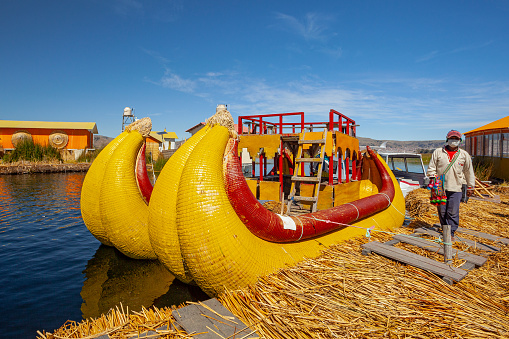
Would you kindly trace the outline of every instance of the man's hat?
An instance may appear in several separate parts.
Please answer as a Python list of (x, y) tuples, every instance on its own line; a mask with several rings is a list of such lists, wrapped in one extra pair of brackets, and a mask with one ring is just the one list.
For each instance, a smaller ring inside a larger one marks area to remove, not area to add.
[(456, 130), (453, 130), (449, 131), (446, 137), (446, 139), (448, 139), (452, 137), (458, 137), (460, 140), (462, 137), (462, 136), (460, 132)]

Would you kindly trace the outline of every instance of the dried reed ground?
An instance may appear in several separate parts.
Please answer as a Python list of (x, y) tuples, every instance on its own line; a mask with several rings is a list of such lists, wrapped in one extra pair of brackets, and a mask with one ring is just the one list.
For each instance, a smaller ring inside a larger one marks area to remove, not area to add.
[[(425, 271), (398, 263), (377, 255), (362, 256), (360, 246), (369, 240), (364, 238), (351, 240), (328, 249), (320, 258), (307, 260), (297, 265), (260, 279), (254, 286), (238, 291), (228, 291), (219, 297), (221, 302), (262, 337), (269, 338), (509, 338), (509, 248), (502, 246), (501, 252), (490, 255), (487, 263), (480, 268), (472, 270), (462, 281), (452, 286), (445, 283), (438, 277)], [(156, 325), (171, 322), (171, 310), (167, 309), (142, 311), (153, 315), (154, 321), (137, 314), (125, 316), (123, 321), (111, 322), (99, 326), (100, 321), (85, 321), (79, 324), (71, 323), (54, 332), (55, 337), (78, 338), (108, 330), (110, 337), (123, 338)], [(499, 204), (471, 200), (461, 206), (460, 226), (509, 238), (509, 189), (499, 193), (503, 202)], [(394, 233), (411, 234), (416, 227), (429, 226), (437, 222), (436, 209), (428, 203), (428, 192), (424, 190), (415, 190), (407, 196), (407, 209), (414, 219), (409, 226), (396, 229)], [(443, 257), (409, 245), (397, 245), (413, 252), (443, 261)], [(455, 248), (481, 255), (488, 254), (456, 242)], [(391, 234), (373, 232), (372, 240), (385, 241), (391, 239)], [(184, 333), (167, 332), (164, 338), (186, 338)], [(461, 266), (462, 260), (455, 260), (453, 266)], [(117, 330), (112, 328), (125, 324)], [(40, 338), (48, 336), (45, 332)]]
[[(320, 258), (311, 259), (267, 277), (262, 278), (256, 285), (242, 291), (229, 292), (220, 297), (223, 304), (266, 338), (371, 338), (382, 337), (405, 338), (486, 338), (509, 337), (509, 249), (503, 246), (500, 253), (490, 255), (487, 263), (480, 268), (472, 271), (460, 282), (451, 286), (432, 274), (410, 266), (403, 265), (377, 255), (362, 256), (360, 245), (368, 241), (364, 238), (352, 240), (329, 249)], [(509, 238), (509, 192), (499, 192), (503, 201), (499, 204), (471, 200), (461, 206), (461, 226)], [(425, 189), (413, 191), (407, 198), (407, 209), (414, 219), (408, 227), (397, 229), (394, 233), (411, 234), (415, 228), (432, 225), (438, 221), (435, 207), (428, 203), (429, 193)], [(405, 249), (443, 261), (443, 257), (416, 247), (404, 244)], [(481, 255), (487, 254), (458, 243), (455, 248)], [(373, 240), (388, 241), (392, 234), (374, 233)], [(463, 263), (456, 259), (453, 265), (458, 266)]]

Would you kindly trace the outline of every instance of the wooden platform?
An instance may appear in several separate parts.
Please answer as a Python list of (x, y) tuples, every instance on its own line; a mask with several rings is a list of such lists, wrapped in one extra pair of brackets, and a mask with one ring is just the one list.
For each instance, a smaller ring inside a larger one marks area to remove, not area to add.
[(197, 304), (192, 304), (183, 308), (173, 311), (172, 314), (178, 323), (188, 334), (193, 335), (193, 338), (205, 339), (220, 338), (260, 338), (256, 333), (244, 324), (221, 304), (218, 300), (214, 298)]
[(458, 268), (452, 267), (446, 264), (408, 251), (389, 245), (375, 241), (362, 245), (363, 249), (362, 253), (366, 255), (373, 252), (406, 264), (410, 265), (429, 271), (442, 277), (448, 282), (448, 280), (460, 281), (462, 279), (467, 275), (468, 271)]
[[(488, 245), (481, 242), (479, 242), (467, 239), (461, 238), (461, 241), (471, 247), (489, 252), (496, 252), (500, 251), (500, 248), (495, 246)], [(424, 228), (419, 228), (415, 230), (415, 232), (420, 233), (426, 234), (437, 237), (441, 236), (441, 233), (435, 230), (436, 229)]]
[[(459, 269), (438, 261), (392, 246), (400, 242), (406, 243), (430, 251), (443, 255), (444, 253), (444, 245), (439, 243), (421, 238), (420, 236), (425, 234), (437, 237), (442, 235), (439, 224), (435, 224), (433, 228), (419, 228), (411, 235), (396, 234), (390, 241), (383, 243), (375, 241), (362, 245), (362, 254), (366, 255), (374, 252), (397, 261), (423, 269), (442, 277), (447, 283), (451, 284), (455, 281), (459, 281), (464, 278), (471, 269), (482, 266), (488, 259), (482, 256), (476, 255), (452, 248), (452, 256), (467, 261)], [(509, 239), (482, 232), (475, 231), (460, 227), (456, 232), (470, 235), (489, 240), (498, 242), (505, 245), (509, 245)], [(473, 248), (481, 249), (489, 253), (501, 251), (499, 247), (488, 245), (483, 243), (462, 238), (461, 241)], [(457, 234), (455, 238), (460, 238)]]
[(482, 196), (482, 198), (477, 196), (472, 196), (468, 198), (474, 200), (491, 202), (496, 203), (501, 203), (501, 200), (499, 195), (495, 195), (492, 197), (487, 194), (481, 194)]
[[(218, 300), (214, 298), (196, 304), (192, 304), (172, 312), (173, 317), (176, 321), (176, 327), (180, 330), (184, 330), (194, 338), (203, 339), (215, 339), (219, 338), (240, 339), (245, 339), (260, 338), (257, 334), (245, 325), (221, 304)], [(163, 337), (168, 333), (168, 326), (165, 325), (153, 330), (148, 330), (128, 339), (141, 338), (151, 339)], [(95, 339), (111, 339), (109, 335), (105, 334), (94, 338)]]
[[(461, 227), (457, 227), (459, 228), (455, 231), (458, 233), (468, 234), (474, 236), (488, 240), (489, 240), (500, 243), (505, 245), (509, 245), (509, 239), (482, 232), (472, 230)], [(433, 224), (434, 228), (437, 232), (441, 228), (439, 224)]]
[[(419, 237), (415, 235), (396, 235), (392, 238), (395, 240), (422, 248), (431, 252), (434, 252), (443, 255), (444, 253), (444, 246), (435, 242), (430, 241)], [(487, 258), (462, 251), (452, 248), (452, 256), (461, 259), (465, 260), (473, 264), (477, 267), (482, 266), (487, 260)]]

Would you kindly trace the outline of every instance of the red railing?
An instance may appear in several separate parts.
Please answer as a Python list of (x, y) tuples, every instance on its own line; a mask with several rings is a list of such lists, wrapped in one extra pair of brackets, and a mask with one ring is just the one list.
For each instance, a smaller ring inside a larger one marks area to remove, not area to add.
[[(354, 120), (335, 110), (331, 109), (329, 112), (329, 121), (325, 122), (305, 122), (304, 117), (304, 112), (283, 113), (241, 116), (238, 117), (238, 132), (240, 135), (253, 134), (279, 134), (284, 136), (301, 133), (306, 129), (312, 132), (314, 128), (327, 128), (328, 131), (338, 131), (354, 137), (356, 136), (356, 125)], [(260, 158), (260, 180), (263, 180), (263, 175), (266, 175), (266, 159), (261, 153)], [(333, 184), (333, 172), (334, 154), (329, 155), (329, 184)], [(283, 188), (283, 177), (282, 173), (283, 163), (283, 157), (279, 154), (279, 174), (281, 186), (281, 191)], [(357, 178), (357, 166), (356, 162), (352, 161), (352, 177)], [(339, 173), (338, 180), (341, 184), (341, 161), (338, 161)], [(347, 172), (345, 180), (349, 183), (349, 175)], [(255, 177), (254, 158), (252, 172)], [(347, 157), (344, 162), (348, 164), (350, 159)], [(288, 120), (293, 119), (298, 121), (289, 122)], [(282, 141), (279, 149), (283, 149)]]
[[(356, 136), (356, 126), (355, 121), (335, 110), (331, 109), (329, 113), (329, 121), (325, 122), (305, 122), (304, 117), (304, 112), (283, 113), (245, 116), (238, 116), (238, 134), (278, 134), (285, 135), (302, 133), (306, 127), (310, 130), (314, 128), (324, 127), (331, 131), (336, 130), (351, 136)], [(283, 122), (284, 118), (294, 117), (297, 116), (300, 121), (294, 122)], [(243, 132), (245, 127), (247, 127), (247, 133)]]

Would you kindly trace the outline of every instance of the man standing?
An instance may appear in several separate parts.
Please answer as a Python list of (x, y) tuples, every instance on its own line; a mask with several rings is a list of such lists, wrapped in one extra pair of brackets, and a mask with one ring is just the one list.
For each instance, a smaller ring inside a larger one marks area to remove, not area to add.
[(444, 189), (446, 193), (447, 200), (445, 205), (438, 205), (439, 217), (441, 225), (447, 224), (451, 226), (451, 240), (455, 241), (454, 234), (459, 226), (459, 209), (462, 196), (462, 185), (467, 184), (467, 193), (470, 197), (472, 191), (475, 186), (475, 176), (470, 155), (465, 151), (459, 149), (459, 144), (461, 140), (461, 133), (455, 130), (450, 130), (446, 137), (447, 145), (434, 151), (428, 166), (427, 177), (434, 178), (444, 175)]

